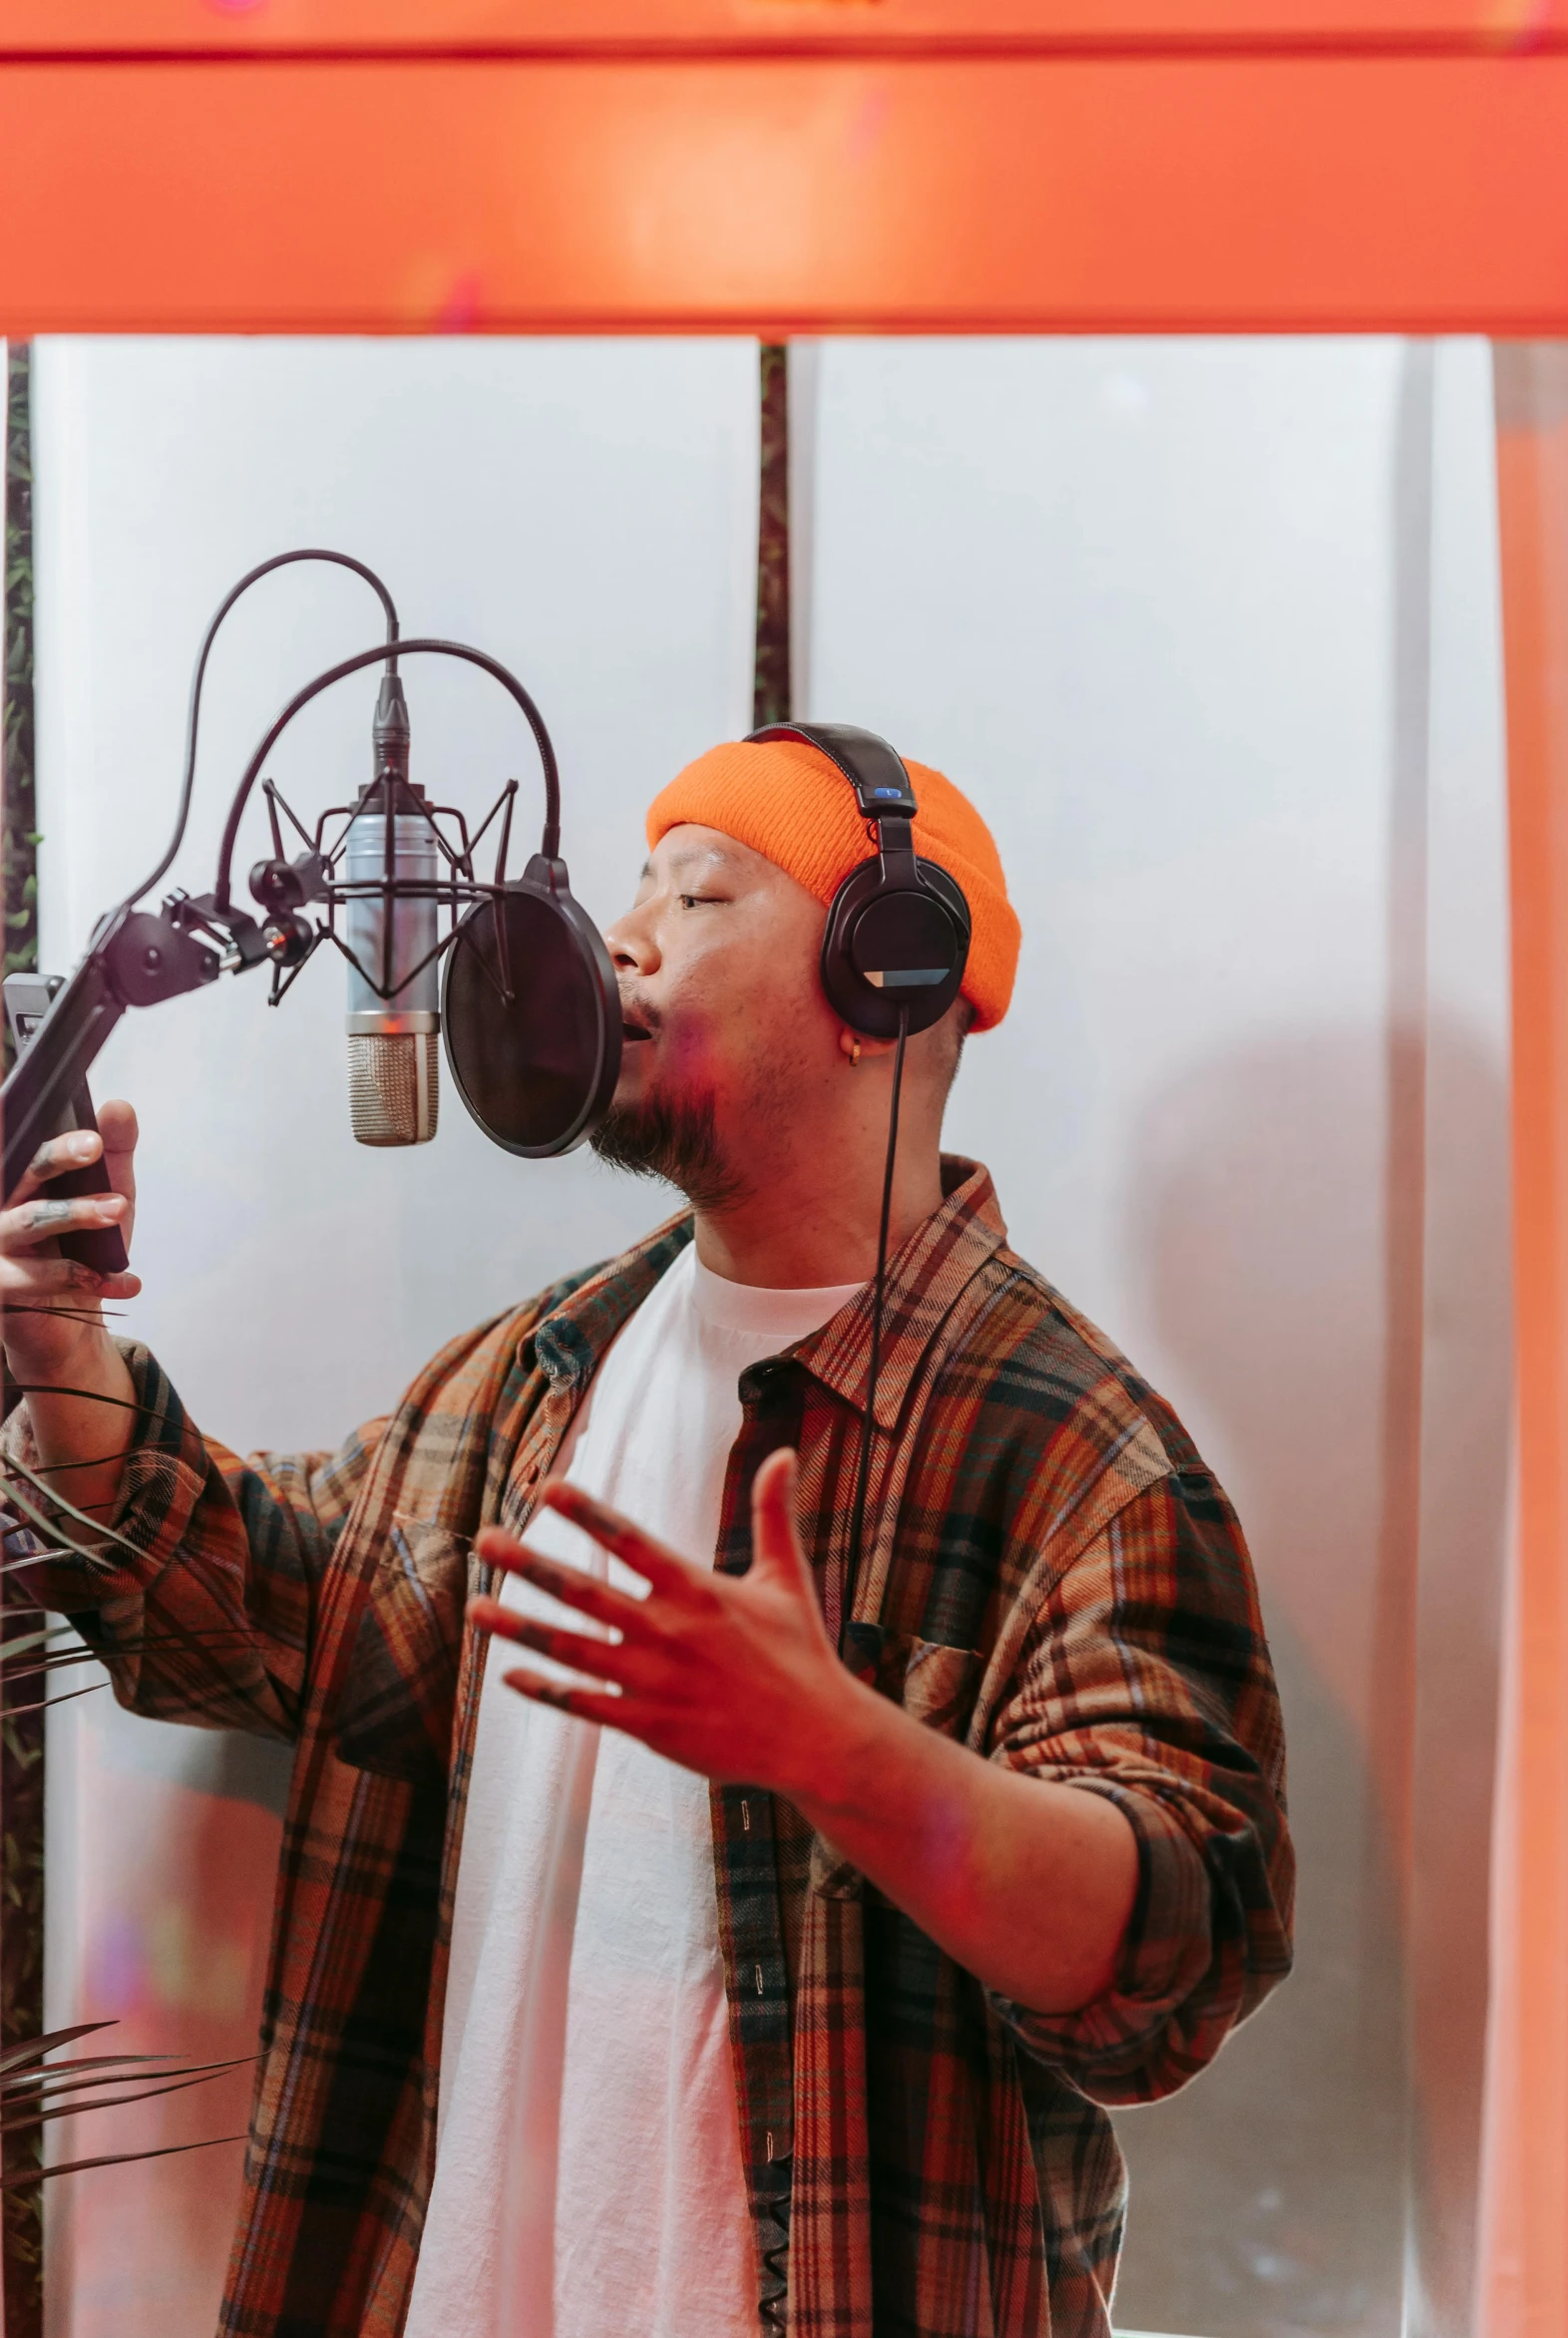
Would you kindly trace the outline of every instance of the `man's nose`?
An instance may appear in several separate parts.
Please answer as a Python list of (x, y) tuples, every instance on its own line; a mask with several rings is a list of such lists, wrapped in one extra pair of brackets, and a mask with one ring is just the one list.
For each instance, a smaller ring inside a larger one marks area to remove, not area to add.
[(634, 908), (605, 929), (604, 940), (616, 971), (645, 975), (655, 971), (660, 959), (649, 923), (639, 908)]

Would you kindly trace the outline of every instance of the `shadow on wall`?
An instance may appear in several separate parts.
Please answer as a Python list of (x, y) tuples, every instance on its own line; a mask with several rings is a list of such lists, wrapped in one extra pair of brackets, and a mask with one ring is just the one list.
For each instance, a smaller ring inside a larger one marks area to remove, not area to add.
[[(1413, 2327), (1448, 2333), (1467, 2326), (1486, 1983), (1486, 1877), (1495, 1703), (1495, 1646), (1510, 1445), (1506, 1101), (1495, 1062), (1462, 1028), (1430, 1031), (1416, 1101), (1424, 1141), (1401, 1162), (1388, 1100), (1399, 1079), (1384, 1033), (1349, 1027), (1282, 1037), (1202, 1067), (1154, 1103), (1132, 1148), (1131, 1249), (1161, 1350), (1241, 1512), (1255, 1556), (1285, 1710), (1299, 1877), (1297, 1972), (1195, 2085), (1167, 2104), (1116, 2117), (1133, 2187), (1128, 2245), (1115, 2306), (1118, 2325), (1230, 2338), (1396, 2338), (1404, 2324), (1407, 2211), (1421, 2249)], [(1402, 1299), (1395, 1264), (1413, 1213), (1425, 1230), (1426, 1279)], [(1422, 1492), (1401, 1464), (1401, 1445), (1415, 1452)]]

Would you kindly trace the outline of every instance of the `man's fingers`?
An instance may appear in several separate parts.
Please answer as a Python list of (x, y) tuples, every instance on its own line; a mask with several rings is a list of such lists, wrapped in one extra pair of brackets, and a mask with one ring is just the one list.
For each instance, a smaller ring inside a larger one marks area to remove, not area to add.
[(560, 1629), (537, 1617), (522, 1616), (492, 1600), (480, 1598), (470, 1603), (469, 1616), (477, 1628), (511, 1640), (589, 1680), (623, 1687), (634, 1667), (634, 1654), (623, 1643), (606, 1641)]
[(66, 1233), (122, 1223), (130, 1206), (120, 1194), (82, 1196), (68, 1199), (51, 1199), (46, 1194), (0, 1212), (0, 1251), (12, 1256)]
[(8, 1209), (22, 1205), (51, 1179), (71, 1169), (82, 1167), (98, 1159), (103, 1148), (101, 1138), (92, 1131), (76, 1131), (48, 1140), (39, 1148), (8, 1200)]
[[(643, 1616), (644, 1600), (613, 1589), (578, 1568), (545, 1556), (494, 1528), (487, 1528), (476, 1538), (475, 1549), (483, 1560), (524, 1578), (564, 1604), (624, 1633), (633, 1632)], [(506, 1611), (510, 1621), (515, 1619), (517, 1611)]]
[(9, 1319), (55, 1316), (79, 1329), (105, 1328), (98, 1310), (103, 1305), (138, 1297), (144, 1288), (139, 1277), (129, 1275), (103, 1278), (96, 1286), (69, 1287), (53, 1290), (31, 1286), (15, 1287), (0, 1284), (0, 1314)]
[(111, 1182), (116, 1191), (134, 1203), (136, 1193), (134, 1157), (139, 1137), (139, 1123), (134, 1107), (125, 1099), (110, 1099), (100, 1106), (97, 1113), (105, 1160)]
[(85, 1265), (71, 1260), (47, 1257), (0, 1257), (0, 1289), (9, 1304), (15, 1305), (32, 1296), (41, 1297), (58, 1296), (68, 1292), (94, 1300), (102, 1295), (110, 1278), (102, 1277)]
[(596, 1692), (575, 1688), (524, 1669), (517, 1669), (503, 1676), (504, 1684), (530, 1699), (585, 1721), (625, 1729), (629, 1719), (623, 1699)]
[(753, 1562), (798, 1579), (809, 1590), (812, 1585), (811, 1573), (799, 1532), (796, 1514), (798, 1466), (795, 1450), (783, 1446), (767, 1456), (757, 1469), (752, 1491)]
[(681, 1593), (706, 1580), (706, 1573), (643, 1532), (634, 1523), (566, 1480), (553, 1477), (540, 1486), (537, 1504), (554, 1509), (662, 1593)]
[[(72, 1222), (78, 1226), (123, 1224), (129, 1234), (136, 1194), (134, 1155), (139, 1133), (135, 1109), (125, 1100), (110, 1100), (99, 1110), (99, 1131), (77, 1130), (52, 1138), (39, 1148), (0, 1215), (0, 1230), (5, 1230), (7, 1221), (63, 1173), (86, 1166), (103, 1157), (113, 1195), (82, 1198), (89, 1209), (111, 1199), (116, 1206), (102, 1216), (80, 1216)], [(71, 1230), (63, 1223), (41, 1230), (41, 1234)]]

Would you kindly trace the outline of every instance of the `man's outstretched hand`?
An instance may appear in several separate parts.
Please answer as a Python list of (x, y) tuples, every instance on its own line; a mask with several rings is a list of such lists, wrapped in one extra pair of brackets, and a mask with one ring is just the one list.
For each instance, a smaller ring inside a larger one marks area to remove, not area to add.
[(752, 1491), (753, 1563), (745, 1577), (724, 1576), (684, 1558), (565, 1480), (547, 1480), (538, 1497), (650, 1585), (646, 1597), (631, 1596), (536, 1552), (492, 1527), (477, 1538), (480, 1557), (525, 1579), (614, 1636), (589, 1636), (519, 1614), (491, 1598), (471, 1603), (474, 1624), (609, 1687), (569, 1686), (522, 1667), (505, 1675), (508, 1685), (541, 1702), (629, 1733), (660, 1754), (721, 1782), (750, 1782), (796, 1797), (809, 1793), (822, 1731), (843, 1727), (845, 1693), (857, 1687), (837, 1661), (823, 1622), (810, 1569), (795, 1522), (795, 1455), (780, 1449), (759, 1466)]
[(761, 1464), (753, 1486), (753, 1566), (735, 1578), (679, 1555), (565, 1480), (548, 1480), (539, 1497), (647, 1582), (646, 1597), (631, 1596), (547, 1557), (492, 1527), (476, 1538), (480, 1557), (526, 1579), (598, 1629), (583, 1632), (517, 1614), (490, 1597), (471, 1602), (472, 1622), (584, 1676), (588, 1686), (560, 1682), (523, 1666), (504, 1676), (521, 1695), (627, 1733), (660, 1754), (718, 1781), (776, 1791), (962, 1965), (1004, 1996), (1045, 2015), (1075, 2011), (1111, 1987), (1138, 1880), (1137, 1839), (1120, 1809), (1101, 1794), (1020, 1773), (923, 1726), (847, 1672), (830, 1644), (795, 1520), (796, 1456), (779, 1450)]

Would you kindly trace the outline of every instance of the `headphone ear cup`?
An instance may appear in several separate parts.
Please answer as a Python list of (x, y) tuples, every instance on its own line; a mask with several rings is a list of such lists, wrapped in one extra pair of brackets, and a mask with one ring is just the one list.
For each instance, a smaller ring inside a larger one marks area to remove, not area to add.
[(440, 1011), (448, 1061), (459, 1096), (490, 1140), (523, 1158), (549, 1157), (572, 1150), (589, 1136), (607, 1111), (619, 1073), (622, 1039), (619, 991), (602, 937), (571, 893), (563, 864), (536, 856), (520, 881), (474, 906), (462, 922), (445, 964)]
[[(898, 1035), (902, 1007), (911, 1035), (938, 1022), (961, 992), (967, 963), (972, 925), (963, 891), (939, 865), (917, 859), (921, 887), (885, 885), (881, 859), (869, 859), (849, 874), (830, 905), (823, 938), (820, 968), (825, 995), (845, 1024), (867, 1036), (890, 1038)], [(941, 978), (906, 984), (871, 978), (872, 973), (933, 972), (942, 967)]]

